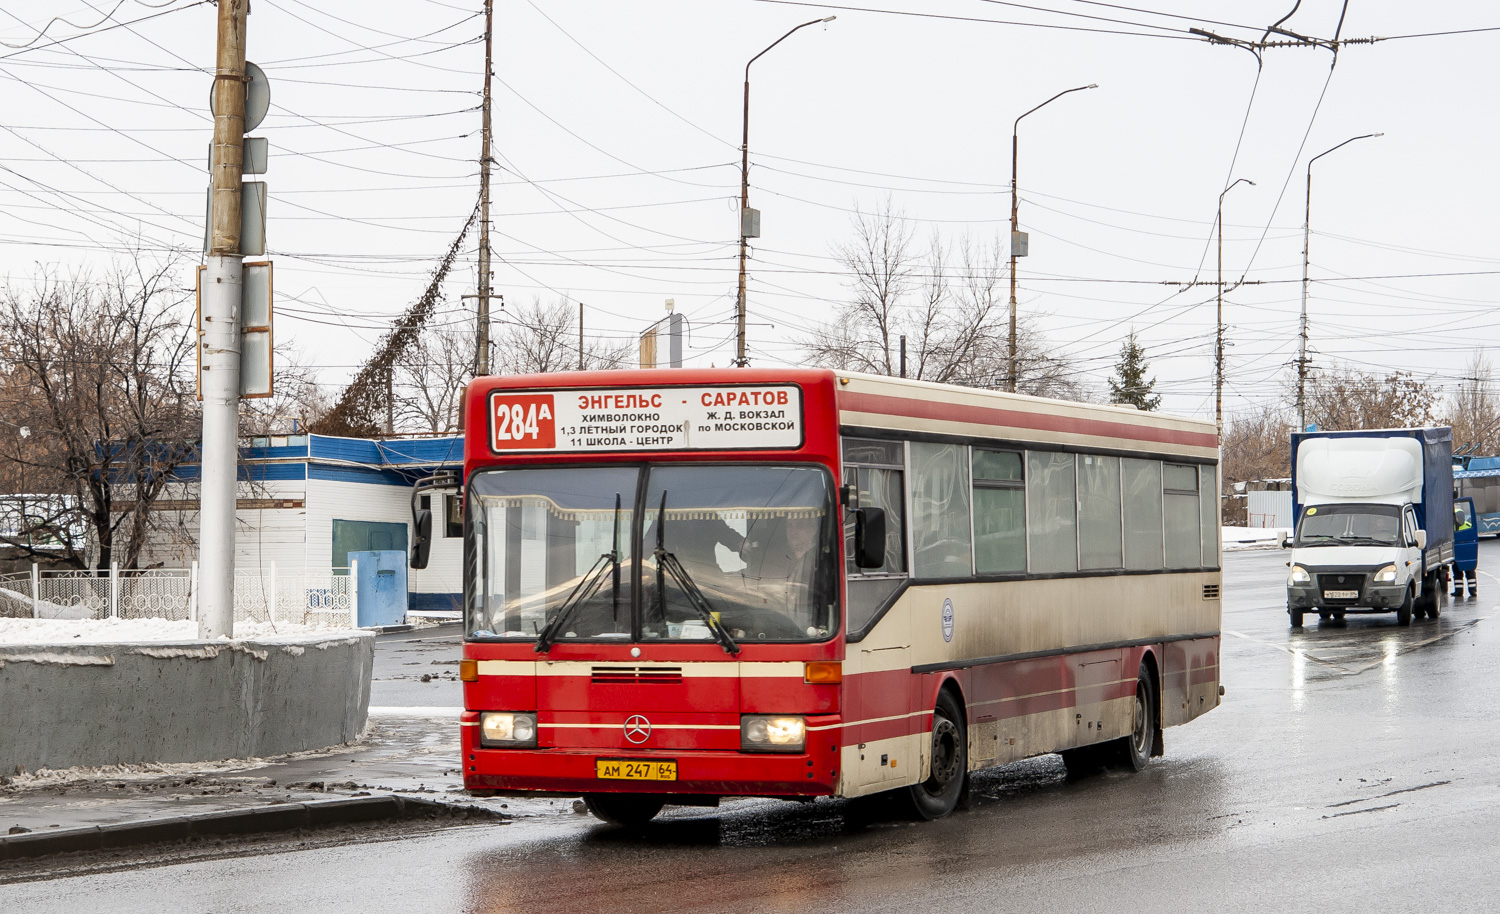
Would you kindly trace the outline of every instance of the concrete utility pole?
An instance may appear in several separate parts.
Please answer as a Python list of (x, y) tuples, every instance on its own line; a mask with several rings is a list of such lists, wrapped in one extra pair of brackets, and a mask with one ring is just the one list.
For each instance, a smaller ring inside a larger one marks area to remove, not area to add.
[[(743, 104), (741, 221), (737, 305), (737, 343), (734, 364), (738, 367), (748, 367), (746, 351), (746, 291), (748, 238), (759, 237), (758, 215), (748, 208), (748, 128), (750, 92), (749, 73), (751, 64), (795, 32), (807, 26), (835, 21), (836, 15), (799, 24), (748, 61), (745, 68)], [(751, 224), (752, 212), (755, 224)]]
[(1096, 83), (1063, 91), (1017, 117), (1013, 125), (1012, 160), (1011, 227), (1011, 239), (1009, 265), (1010, 277), (1008, 375), (1006, 390), (1013, 392), (1017, 391), (1018, 371), (1017, 308), (1017, 290), (1016, 269), (1018, 256), (1028, 256), (1029, 246), (1026, 251), (1018, 251), (1018, 244), (1021, 237), (1018, 228), (1018, 197), (1017, 186), (1018, 130), (1020, 120), (1065, 95), (1074, 92), (1097, 88)]
[(493, 0), (485, 0), (485, 56), (482, 105), (482, 132), (480, 169), (481, 181), (477, 329), (476, 376), (484, 376), (490, 373), (489, 342), (491, 274), (489, 226), (491, 143), (491, 93)]
[(578, 370), (582, 372), (585, 368), (584, 316), (584, 303), (579, 302), (578, 348), (579, 352), (578, 359)]
[(201, 386), (203, 409), (200, 493), (199, 574), (199, 638), (211, 639), (234, 634), (234, 529), (236, 506), (238, 413), (240, 382), (240, 312), (242, 297), (241, 215), (246, 87), (246, 31), (249, 0), (220, 0), (218, 7), (214, 128), (211, 158), (211, 204), (209, 248), (202, 283)]
[(1216, 219), (1218, 230), (1218, 265), (1215, 360), (1215, 385), (1216, 405), (1215, 409), (1217, 434), (1221, 441), (1223, 433), (1222, 415), (1222, 398), (1224, 355), (1224, 333), (1223, 310), (1222, 238), (1223, 232), (1222, 206), (1225, 195), (1241, 182), (1255, 186), (1255, 182), (1241, 177), (1229, 185), (1219, 196), (1218, 213)]
[(1309, 277), (1310, 208), (1312, 164), (1318, 159), (1356, 140), (1383, 136), (1383, 133), (1373, 133), (1351, 138), (1310, 159), (1307, 166), (1307, 179), (1305, 203), (1304, 238), (1304, 253), (1300, 322), (1300, 336), (1299, 355), (1297, 360), (1298, 372), (1297, 404), (1298, 422), (1298, 431), (1304, 431), (1307, 427), (1305, 407), (1305, 388), (1310, 360), (1307, 355), (1308, 333), (1308, 312), (1307, 308)]

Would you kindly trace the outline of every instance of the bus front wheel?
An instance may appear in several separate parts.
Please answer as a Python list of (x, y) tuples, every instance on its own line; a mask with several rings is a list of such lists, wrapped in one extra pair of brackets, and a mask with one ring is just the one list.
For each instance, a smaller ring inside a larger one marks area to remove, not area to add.
[(931, 761), (929, 776), (923, 782), (906, 788), (908, 804), (918, 818), (932, 820), (946, 817), (960, 804), (967, 787), (967, 741), (964, 712), (950, 690), (939, 691), (933, 715), (930, 755)]
[(588, 809), (594, 816), (607, 823), (628, 827), (638, 827), (650, 821), (665, 806), (665, 799), (661, 796), (641, 794), (586, 794), (583, 798)]

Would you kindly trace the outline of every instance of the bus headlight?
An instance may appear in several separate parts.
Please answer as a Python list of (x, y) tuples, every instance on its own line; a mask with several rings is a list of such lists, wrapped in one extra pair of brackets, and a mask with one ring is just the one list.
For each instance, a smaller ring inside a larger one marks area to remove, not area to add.
[(804, 718), (796, 716), (747, 715), (742, 717), (742, 750), (766, 752), (800, 752), (804, 750), (806, 729)]
[(1379, 569), (1375, 574), (1373, 579), (1376, 584), (1391, 584), (1395, 583), (1397, 575), (1396, 565), (1392, 564)]
[(497, 748), (534, 748), (537, 744), (537, 722), (535, 713), (499, 712), (485, 712), (480, 715), (480, 741), (483, 746)]
[(1305, 584), (1310, 582), (1310, 577), (1307, 571), (1302, 567), (1294, 564), (1291, 569), (1290, 578), (1290, 582), (1296, 584)]

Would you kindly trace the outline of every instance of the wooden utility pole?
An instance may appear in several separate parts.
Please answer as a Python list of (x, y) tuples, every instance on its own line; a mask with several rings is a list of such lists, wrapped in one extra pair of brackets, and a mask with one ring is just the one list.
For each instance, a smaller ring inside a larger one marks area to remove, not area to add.
[(491, 285), (491, 267), (489, 229), (491, 142), (491, 91), (493, 0), (485, 0), (485, 55), (482, 106), (482, 133), (480, 171), (481, 180), (477, 330), (476, 376), (488, 375), (490, 370), (489, 337)]
[(234, 529), (236, 505), (238, 412), (240, 383), (240, 312), (242, 297), (241, 215), (246, 96), (246, 31), (249, 0), (220, 0), (218, 5), (214, 131), (210, 158), (211, 180), (209, 242), (201, 291), (202, 334), (199, 340), (203, 423), (200, 488), (199, 581), (199, 637), (207, 639), (232, 636), (234, 619)]

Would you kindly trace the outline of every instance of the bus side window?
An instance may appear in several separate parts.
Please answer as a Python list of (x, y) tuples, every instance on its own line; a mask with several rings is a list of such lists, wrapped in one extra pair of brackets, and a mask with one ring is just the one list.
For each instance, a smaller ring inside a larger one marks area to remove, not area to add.
[(1081, 454), (1076, 457), (1077, 464), (1079, 529), (1078, 529), (1080, 569), (1117, 569), (1123, 567), (1121, 484), (1119, 457)]
[(1124, 567), (1131, 570), (1160, 570), (1164, 568), (1163, 525), (1163, 492), (1160, 461), (1140, 458), (1122, 458), (1122, 471), (1124, 512)]
[(1000, 452), (974, 449), (972, 460), (975, 562), (977, 573), (1023, 573), (1026, 569), (1025, 483), (1021, 455), (1015, 452)]
[[(851, 500), (844, 513), (844, 525), (848, 615), (847, 629), (851, 634), (863, 631), (878, 610), (901, 585), (906, 570), (904, 493), (905, 473), (904, 444), (896, 441), (845, 438), (843, 444), (844, 482), (852, 487)], [(885, 512), (886, 534), (886, 562), (878, 568), (858, 568), (854, 561), (854, 522), (852, 508), (882, 508)]]
[(1166, 564), (1168, 568), (1198, 568), (1202, 561), (1202, 541), (1200, 533), (1199, 496), (1199, 476), (1195, 467), (1186, 465), (1163, 464), (1163, 494), (1165, 525)]
[(1078, 571), (1076, 510), (1077, 498), (1074, 455), (1068, 453), (1027, 451), (1027, 503), (1030, 570), (1034, 573), (1074, 572)]
[(912, 465), (912, 515), (913, 547), (912, 575), (917, 578), (968, 577), (973, 573), (970, 523), (968, 450), (965, 446), (913, 442), (910, 446)]
[(1219, 563), (1219, 552), (1221, 537), (1219, 526), (1219, 486), (1217, 480), (1216, 467), (1209, 465), (1200, 465), (1200, 506), (1202, 545), (1202, 566), (1207, 567), (1217, 567)]

